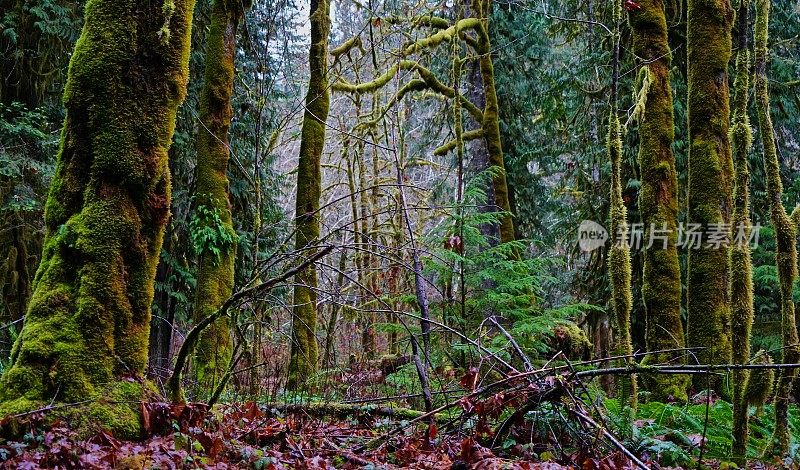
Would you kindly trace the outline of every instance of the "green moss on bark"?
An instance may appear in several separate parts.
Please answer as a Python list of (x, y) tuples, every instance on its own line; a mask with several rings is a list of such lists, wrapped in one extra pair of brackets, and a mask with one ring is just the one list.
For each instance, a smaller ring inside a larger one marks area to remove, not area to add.
[[(729, 141), (729, 103), (728, 64), (731, 54), (731, 27), (733, 15), (729, 0), (689, 0), (687, 13), (688, 31), (688, 107), (689, 129), (688, 222), (702, 224), (705, 233), (714, 230), (714, 224), (731, 224), (732, 196), (733, 166)], [(730, 314), (730, 247), (709, 248), (704, 240), (702, 247), (689, 249), (687, 289), (687, 346), (698, 348), (695, 354), (700, 363), (718, 364), (730, 362), (732, 356)], [(723, 379), (714, 376), (709, 386), (725, 394)], [(694, 381), (695, 388), (702, 389), (709, 385), (705, 376), (696, 374)]]
[(491, 0), (473, 0), (473, 12), (480, 21), (480, 26), (477, 27), (478, 39), (479, 68), (482, 81), (485, 104), (482, 121), (483, 136), (487, 147), (489, 164), (498, 170), (492, 177), (494, 204), (498, 210), (505, 213), (500, 220), (500, 224), (498, 228), (500, 243), (515, 241), (515, 234), (511, 212), (509, 194), (499, 127), (499, 106), (496, 91), (489, 33), (489, 20), (491, 13)]
[[(750, 85), (749, 56), (747, 36), (750, 0), (741, 0), (737, 14), (739, 29), (738, 49), (736, 59), (735, 95), (730, 134), (735, 166), (735, 186), (732, 224), (735, 235), (741, 230), (748, 241), (753, 228), (750, 219), (750, 207), (748, 155), (752, 140), (752, 133), (747, 111)], [(734, 363), (743, 364), (749, 362), (750, 352), (750, 339), (754, 315), (752, 267), (751, 250), (748, 242), (733, 244), (731, 251), (731, 276), (732, 357)], [(744, 397), (750, 371), (738, 370), (733, 372), (733, 440), (732, 451), (734, 460), (741, 466), (745, 465), (749, 429), (748, 404)]]
[(86, 6), (84, 27), (72, 57), (64, 97), (67, 116), (45, 214), (46, 233), (42, 256), (24, 326), (14, 347), (12, 364), (0, 383), (0, 414), (33, 408), (42, 403), (94, 400), (107, 396), (109, 385), (142, 373), (146, 364), (148, 335), (154, 277), (171, 199), (167, 155), (174, 128), (176, 109), (184, 97), (188, 73), (189, 36), (194, 1), (176, 0), (169, 22), (170, 38), (162, 42), (159, 32), (165, 21), (160, 2), (136, 2), (132, 0), (90, 0)]
[[(320, 232), (321, 158), (325, 140), (325, 124), (328, 114), (330, 102), (327, 77), (327, 62), (330, 27), (329, 6), (328, 0), (312, 0), (310, 9), (311, 39), (309, 54), (310, 78), (305, 102), (306, 108), (302, 125), (296, 200), (296, 249), (301, 250), (317, 242)], [(302, 387), (307, 379), (317, 371), (318, 348), (316, 335), (317, 315), (317, 275), (315, 266), (311, 265), (298, 274), (295, 279), (291, 350), (287, 388), (296, 390)], [(313, 252), (305, 250), (303, 255), (310, 256)]]
[[(645, 239), (649, 241), (652, 229), (669, 231), (667, 245), (657, 241), (644, 251), (642, 290), (646, 319), (646, 340), (648, 352), (682, 348), (685, 340), (680, 313), (681, 290), (680, 269), (677, 251), (677, 223), (678, 203), (675, 159), (671, 149), (674, 138), (674, 120), (672, 106), (672, 93), (669, 78), (671, 52), (668, 45), (665, 8), (662, 0), (644, 0), (638, 3), (641, 8), (631, 11), (628, 16), (633, 35), (633, 50), (637, 57), (645, 61), (647, 83), (638, 117), (640, 142), (639, 161), (641, 172), (641, 190), (639, 196), (639, 208), (646, 231)], [(648, 378), (648, 384), (654, 398), (660, 400), (672, 399), (685, 400), (688, 376), (655, 375)], [(681, 363), (684, 353), (663, 353), (649, 355), (648, 360), (654, 363)]]
[[(795, 317), (795, 308), (792, 296), (793, 285), (797, 277), (797, 228), (787, 213), (782, 202), (783, 189), (772, 121), (770, 115), (768, 84), (766, 70), (768, 51), (767, 47), (770, 0), (756, 0), (756, 15), (754, 41), (755, 59), (755, 99), (767, 178), (767, 195), (769, 202), (771, 220), (776, 233), (776, 262), (780, 287), (782, 326), (782, 338), (784, 350), (784, 363), (796, 363), (800, 358), (799, 339)], [(788, 408), (793, 382), (797, 375), (796, 370), (782, 370), (779, 377), (775, 400), (776, 425), (773, 437), (774, 451), (783, 456), (788, 453), (790, 441), (788, 426)]]
[[(613, 6), (614, 29), (612, 34), (613, 48), (612, 94), (606, 145), (606, 150), (611, 164), (610, 215), (610, 228), (612, 236), (621, 237), (612, 243), (608, 256), (608, 265), (612, 294), (614, 340), (612, 356), (630, 356), (625, 362), (631, 365), (633, 349), (630, 329), (631, 325), (630, 316), (632, 305), (632, 293), (631, 289), (632, 273), (630, 251), (628, 245), (617, 241), (627, 240), (628, 234), (627, 212), (622, 195), (622, 177), (621, 173), (622, 155), (622, 131), (618, 115), (617, 101), (620, 55), (620, 29), (622, 6), (620, 1), (614, 1)], [(637, 379), (635, 375), (622, 375), (616, 382), (617, 396), (622, 403), (635, 408), (637, 404)]]
[[(240, 2), (224, 0), (215, 0), (212, 8), (210, 29), (207, 41), (207, 51), (203, 86), (200, 97), (200, 117), (202, 125), (197, 135), (196, 203), (219, 216), (220, 227), (215, 227), (235, 237), (228, 194), (229, 181), (226, 174), (230, 157), (228, 134), (232, 116), (231, 100), (234, 84), (234, 62), (236, 50), (236, 30), (243, 13)], [(205, 248), (200, 254), (195, 295), (194, 312), (196, 323), (214, 313), (232, 293), (234, 273), (235, 245), (231, 243), (218, 247), (219, 254)], [(202, 389), (213, 390), (225, 374), (232, 352), (232, 340), (227, 315), (211, 325), (201, 336), (196, 352), (195, 369)], [(217, 223), (212, 218), (205, 223)]]

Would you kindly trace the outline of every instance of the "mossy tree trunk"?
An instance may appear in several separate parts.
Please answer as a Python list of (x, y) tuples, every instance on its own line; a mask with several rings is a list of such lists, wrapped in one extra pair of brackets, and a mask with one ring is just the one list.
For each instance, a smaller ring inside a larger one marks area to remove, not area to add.
[[(200, 229), (216, 235), (200, 248), (194, 306), (195, 324), (215, 312), (232, 293), (234, 273), (235, 247), (233, 241), (235, 237), (229, 200), (229, 182), (226, 174), (230, 157), (228, 133), (232, 117), (231, 99), (234, 85), (234, 64), (236, 49), (236, 33), (238, 24), (244, 12), (240, 0), (215, 0), (211, 12), (211, 21), (207, 44), (203, 87), (200, 96), (200, 116), (201, 124), (197, 137), (197, 156), (195, 202), (198, 209), (196, 215), (200, 220)], [(232, 341), (228, 317), (223, 317), (209, 327), (202, 335), (196, 350), (195, 370), (202, 389), (213, 390), (225, 374), (232, 350)]]
[[(794, 282), (797, 277), (797, 229), (784, 207), (782, 201), (783, 188), (781, 179), (779, 162), (770, 111), (766, 67), (768, 55), (767, 47), (770, 0), (757, 0), (754, 41), (755, 61), (755, 97), (760, 133), (762, 139), (770, 214), (776, 237), (776, 262), (780, 287), (782, 325), (783, 363), (796, 363), (800, 357), (798, 349), (800, 341), (796, 325), (794, 304), (792, 294)], [(796, 370), (782, 370), (779, 377), (775, 399), (775, 431), (773, 437), (774, 450), (782, 456), (788, 453), (790, 441), (788, 426), (788, 407), (793, 381), (796, 376)]]
[(509, 194), (499, 127), (499, 106), (496, 92), (492, 54), (489, 32), (489, 25), (492, 8), (491, 0), (473, 0), (472, 12), (481, 22), (480, 26), (476, 28), (478, 38), (476, 51), (479, 55), (478, 60), (483, 96), (483, 120), (481, 124), (488, 158), (488, 166), (497, 170), (492, 176), (492, 192), (493, 200), (488, 202), (494, 204), (496, 210), (506, 213), (500, 218), (498, 230), (500, 243), (515, 241), (515, 235), (510, 205)]
[[(638, 203), (645, 229), (644, 239), (649, 241), (655, 234), (650, 231), (668, 231), (666, 244), (655, 238), (653, 244), (644, 250), (642, 293), (646, 318), (646, 344), (649, 352), (683, 348), (685, 343), (680, 311), (681, 293), (680, 269), (676, 244), (678, 203), (675, 159), (671, 149), (674, 138), (674, 124), (670, 78), (671, 51), (668, 44), (665, 8), (663, 0), (641, 0), (639, 9), (633, 10), (628, 15), (633, 35), (633, 53), (645, 63), (640, 71), (642, 78), (643, 108), (638, 118), (639, 122), (641, 185)], [(669, 398), (685, 401), (687, 397), (688, 376), (676, 375), (656, 375), (648, 378), (655, 399), (665, 400)], [(658, 353), (647, 356), (646, 361), (656, 363), (680, 361), (681, 353)]]
[[(325, 138), (325, 122), (328, 115), (330, 100), (327, 73), (328, 42), (330, 29), (329, 6), (328, 0), (311, 0), (310, 8), (311, 42), (309, 53), (310, 79), (305, 102), (306, 109), (302, 125), (296, 200), (296, 248), (302, 251), (304, 257), (311, 256), (314, 250), (306, 248), (316, 243), (320, 232), (321, 159)], [(310, 265), (295, 277), (291, 351), (287, 387), (293, 390), (301, 388), (305, 382), (317, 369), (318, 346), (316, 337), (317, 309), (316, 300), (317, 273), (314, 265)]]
[(98, 400), (96, 417), (113, 429), (135, 433), (138, 405), (130, 409), (126, 402), (138, 402), (143, 388), (139, 381), (119, 380), (124, 377), (139, 377), (147, 363), (148, 331), (156, 268), (166, 222), (170, 213), (170, 180), (167, 162), (177, 108), (184, 96), (188, 77), (189, 38), (194, 1), (137, 2), (132, 0), (90, 0), (86, 5), (84, 26), (71, 60), (64, 99), (67, 115), (56, 168), (45, 210), (46, 235), (42, 257), (23, 329), (12, 353), (12, 365), (2, 378), (0, 414), (29, 410), (51, 401), (66, 402), (108, 398), (115, 401)]
[[(750, 221), (750, 198), (749, 189), (750, 179), (748, 155), (751, 146), (752, 134), (747, 110), (750, 87), (749, 52), (748, 48), (749, 10), (750, 4), (749, 0), (740, 0), (737, 16), (739, 34), (736, 61), (735, 94), (732, 114), (731, 137), (735, 169), (735, 185), (732, 230), (735, 235), (731, 253), (731, 294), (732, 342), (733, 362), (741, 365), (750, 361), (750, 339), (754, 313), (754, 306), (751, 249), (749, 245), (749, 238), (752, 231), (752, 225)], [(746, 385), (750, 374), (747, 370), (738, 370), (733, 372), (733, 439), (732, 452), (737, 464), (743, 466), (746, 461), (748, 430), (748, 405), (744, 397)], [(743, 240), (738, 235), (741, 231)]]
[[(610, 210), (610, 227), (611, 233), (627, 239), (628, 234), (627, 211), (623, 201), (621, 168), (622, 162), (622, 132), (617, 108), (620, 54), (621, 1), (613, 1), (613, 15), (614, 27), (612, 35), (613, 51), (612, 92), (606, 146), (612, 169), (611, 177)], [(632, 307), (632, 267), (629, 247), (624, 243), (618, 243), (615, 239), (609, 251), (608, 258), (609, 277), (612, 291), (612, 299), (614, 334), (613, 354), (617, 356), (622, 355), (631, 355), (633, 351), (630, 328), (630, 315)], [(636, 376), (630, 375), (618, 377), (616, 386), (617, 396), (623, 405), (629, 405), (635, 409), (637, 402), (637, 391)]]
[[(730, 362), (732, 356), (730, 314), (730, 248), (724, 244), (718, 247), (707, 244), (707, 235), (712, 232), (728, 232), (731, 219), (733, 166), (728, 134), (730, 111), (728, 73), (728, 65), (731, 54), (731, 28), (733, 13), (729, 0), (689, 0), (687, 13), (688, 71), (688, 120), (690, 145), (688, 162), (688, 223), (701, 224), (704, 237), (701, 247), (689, 247), (687, 281), (687, 341), (689, 347), (698, 348), (695, 353), (700, 363), (717, 364)], [(710, 387), (722, 392), (723, 382), (719, 376), (694, 375), (694, 386), (699, 389)]]

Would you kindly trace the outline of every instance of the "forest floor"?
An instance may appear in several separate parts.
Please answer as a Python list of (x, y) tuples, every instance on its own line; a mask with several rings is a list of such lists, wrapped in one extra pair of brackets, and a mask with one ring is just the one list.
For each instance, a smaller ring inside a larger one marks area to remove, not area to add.
[[(637, 468), (620, 451), (603, 451), (600, 445), (585, 450), (532, 452), (533, 447), (515, 444), (504, 449), (500, 457), (485, 447), (486, 443), (459, 432), (438, 433), (436, 426), (425, 424), (388, 438), (389, 430), (396, 429), (397, 423), (366, 412), (335, 419), (313, 417), (300, 411), (301, 406), (284, 413), (268, 406), (246, 403), (218, 405), (211, 410), (203, 404), (173, 405), (165, 403), (142, 403), (145, 426), (143, 439), (134, 441), (120, 440), (101, 428), (88, 438), (80, 436), (63, 421), (56, 421), (45, 426), (43, 414), (30, 415), (15, 422), (20, 440), (0, 441), (0, 468), (29, 469), (113, 469), (117, 470), (205, 468), (214, 469), (246, 468), (257, 469), (322, 469), (343, 468), (388, 469), (403, 468), (426, 469), (565, 469), (604, 470)], [(714, 460), (705, 460), (706, 468), (733, 468)], [(648, 468), (685, 468), (681, 466), (663, 467), (653, 460), (645, 460)], [(6, 418), (1, 424), (8, 430), (11, 418)], [(780, 468), (757, 464), (754, 469)]]

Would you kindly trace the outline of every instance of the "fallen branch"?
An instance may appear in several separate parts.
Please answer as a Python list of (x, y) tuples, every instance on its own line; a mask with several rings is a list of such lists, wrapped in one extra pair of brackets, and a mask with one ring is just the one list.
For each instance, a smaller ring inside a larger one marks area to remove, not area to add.
[(257, 285), (239, 291), (227, 299), (218, 310), (201, 321), (187, 334), (186, 339), (182, 345), (177, 356), (175, 370), (166, 384), (172, 401), (176, 403), (186, 402), (182, 387), (182, 375), (188, 359), (193, 353), (202, 332), (219, 318), (225, 315), (236, 305), (241, 301), (258, 295), (270, 290), (293, 276), (331, 252), (334, 247), (330, 245), (324, 247), (296, 266), (275, 277)]

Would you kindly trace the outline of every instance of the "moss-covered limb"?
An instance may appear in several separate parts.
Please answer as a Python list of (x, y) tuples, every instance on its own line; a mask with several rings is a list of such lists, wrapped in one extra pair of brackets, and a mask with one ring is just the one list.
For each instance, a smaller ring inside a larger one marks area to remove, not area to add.
[(340, 45), (330, 50), (330, 55), (337, 59), (341, 56), (349, 53), (352, 49), (357, 48), (363, 49), (361, 37), (357, 35), (345, 41)]
[[(210, 28), (208, 36), (203, 87), (200, 93), (200, 116), (201, 124), (197, 137), (197, 154), (195, 203), (204, 210), (216, 214), (219, 218), (207, 218), (204, 223), (222, 225), (214, 228), (235, 237), (229, 200), (227, 171), (230, 155), (228, 132), (232, 117), (231, 99), (234, 85), (234, 64), (236, 49), (236, 30), (243, 13), (239, 2), (227, 0), (215, 0), (212, 7)], [(196, 323), (217, 310), (232, 293), (234, 272), (235, 244), (228, 243), (213, 247), (204, 247), (199, 256), (193, 315)], [(232, 340), (227, 317), (223, 317), (203, 333), (196, 351), (195, 369), (200, 386), (206, 390), (213, 390), (225, 374), (232, 353)]]
[[(401, 87), (397, 94), (383, 107), (376, 118), (364, 124), (364, 126), (374, 126), (381, 122), (383, 116), (409, 92), (428, 89), (451, 99), (455, 98), (456, 94), (454, 90), (443, 83), (429, 70), (416, 61), (408, 60), (402, 60), (391, 67), (385, 72), (371, 81), (354, 84), (349, 83), (341, 78), (329, 87), (334, 91), (358, 94), (372, 93), (389, 83), (399, 70), (415, 70), (421, 79), (413, 79)], [(483, 119), (483, 111), (466, 97), (459, 95), (459, 100), (462, 106), (480, 123)]]
[[(316, 242), (320, 233), (320, 223), (321, 169), (320, 162), (325, 140), (325, 126), (330, 104), (327, 75), (328, 44), (330, 28), (329, 0), (312, 0), (310, 6), (311, 42), (309, 53), (309, 83), (305, 103), (306, 108), (302, 125), (298, 171), (295, 220), (296, 228), (296, 248), (302, 250)], [(311, 377), (317, 368), (318, 348), (316, 335), (317, 311), (316, 298), (317, 275), (315, 265), (309, 265), (295, 277), (291, 347), (287, 386), (290, 390), (297, 390), (303, 386), (307, 378)]]
[(480, 122), (488, 155), (488, 165), (499, 170), (492, 174), (493, 198), (493, 204), (497, 210), (504, 212), (499, 225), (499, 239), (501, 243), (515, 241), (515, 232), (511, 212), (509, 197), (509, 188), (507, 182), (499, 125), (499, 106), (496, 92), (493, 63), (491, 55), (491, 45), (489, 35), (489, 19), (491, 15), (491, 0), (473, 0), (472, 5), (473, 13), (480, 19), (480, 23), (475, 27), (478, 35), (478, 59), (484, 103), (483, 117)]
[[(760, 133), (762, 140), (771, 218), (776, 234), (776, 260), (781, 297), (782, 329), (782, 338), (784, 349), (784, 363), (793, 363), (800, 359), (799, 342), (792, 293), (793, 284), (797, 276), (797, 229), (787, 213), (782, 203), (782, 183), (773, 126), (770, 114), (768, 86), (766, 71), (768, 52), (767, 42), (770, 4), (770, 0), (756, 0), (756, 15), (754, 41), (755, 61), (755, 99)], [(790, 439), (788, 428), (788, 407), (793, 381), (797, 375), (796, 371), (785, 370), (780, 373), (775, 399), (776, 426), (773, 438), (774, 451), (785, 456), (789, 449)]]
[(433, 155), (442, 156), (458, 148), (466, 142), (483, 138), (483, 129), (476, 129), (474, 130), (467, 131), (437, 148), (434, 150)]
[[(731, 52), (731, 26), (733, 15), (729, 0), (689, 0), (687, 13), (688, 69), (689, 170), (688, 181), (688, 223), (700, 223), (707, 231), (715, 224), (729, 224), (731, 219), (732, 201), (733, 166), (729, 141), (729, 89), (727, 73)], [(729, 247), (709, 248), (704, 242), (703, 247), (689, 249), (687, 289), (687, 303), (688, 315), (687, 338), (688, 346), (698, 348), (697, 358), (702, 364), (730, 363), (732, 351), (730, 335), (730, 251)], [(700, 389), (708, 387), (705, 377), (693, 377), (695, 387)], [(716, 377), (712, 380), (711, 387), (724, 393), (722, 378)]]
[(86, 5), (84, 26), (72, 57), (64, 97), (67, 116), (45, 214), (46, 235), (41, 264), (35, 279), (33, 293), (24, 325), (14, 349), (12, 367), (4, 374), (0, 388), (0, 414), (22, 411), (50, 401), (71, 402), (99, 396), (108, 384), (125, 376), (140, 375), (147, 362), (147, 342), (155, 272), (170, 205), (170, 183), (166, 157), (175, 124), (175, 111), (184, 97), (188, 75), (189, 40), (194, 0), (175, 0), (169, 23), (170, 38), (163, 42), (158, 34), (165, 20), (161, 2), (135, 2), (131, 0), (90, 0)]
[(433, 34), (417, 40), (413, 43), (405, 47), (402, 52), (404, 56), (409, 56), (415, 53), (428, 48), (434, 48), (440, 44), (452, 41), (454, 37), (468, 30), (473, 29), (477, 30), (481, 28), (482, 22), (479, 18), (472, 17), (459, 20), (454, 24), (446, 29), (437, 32)]
[(420, 418), (426, 414), (424, 412), (407, 408), (389, 406), (363, 405), (330, 402), (328, 403), (308, 403), (304, 404), (286, 403), (268, 403), (262, 406), (268, 409), (276, 411), (283, 414), (294, 413), (313, 416), (319, 418), (324, 417), (347, 418), (367, 416), (368, 417), (390, 417), (395, 419), (408, 420)]
[[(752, 140), (752, 134), (747, 110), (750, 86), (749, 55), (747, 36), (750, 0), (740, 0), (737, 16), (739, 27), (739, 41), (736, 56), (736, 72), (730, 136), (734, 162), (735, 175), (734, 204), (732, 222), (734, 234), (743, 232), (744, 240), (748, 240), (753, 227), (750, 221), (750, 206), (748, 156)], [(731, 311), (732, 359), (734, 363), (743, 364), (749, 361), (751, 332), (754, 315), (752, 267), (751, 252), (749, 243), (734, 243), (731, 249)], [(750, 372), (742, 370), (733, 372), (733, 436), (732, 455), (739, 465), (745, 465), (749, 430), (748, 404), (744, 396)]]
[[(659, 351), (684, 347), (684, 334), (680, 311), (681, 293), (680, 269), (676, 244), (677, 236), (678, 195), (675, 159), (671, 149), (674, 138), (674, 124), (671, 88), (669, 78), (671, 55), (668, 43), (665, 7), (662, 0), (644, 0), (639, 2), (640, 8), (629, 12), (628, 17), (633, 36), (633, 53), (647, 62), (643, 66), (647, 79), (639, 117), (639, 162), (641, 174), (641, 187), (638, 204), (646, 231), (645, 239), (650, 239), (650, 230), (668, 230), (667, 246), (657, 241), (644, 251), (642, 293), (646, 317), (646, 339), (648, 351)], [(661, 400), (672, 399), (685, 400), (688, 378), (661, 376), (648, 377), (654, 398)], [(647, 359), (655, 363), (680, 363), (683, 353), (661, 353)]]

